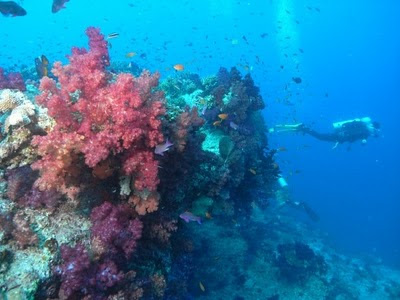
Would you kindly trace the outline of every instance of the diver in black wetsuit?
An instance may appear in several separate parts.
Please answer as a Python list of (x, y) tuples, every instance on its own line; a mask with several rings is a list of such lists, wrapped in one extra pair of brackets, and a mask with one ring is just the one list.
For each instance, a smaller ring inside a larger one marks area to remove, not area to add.
[(291, 207), (300, 210), (304, 211), (312, 221), (317, 222), (319, 221), (319, 217), (317, 213), (304, 201), (294, 201), (291, 196), (289, 191), (287, 182), (286, 181), (282, 175), (279, 175), (278, 179), (278, 183), (279, 187), (275, 192), (275, 198), (279, 206), (283, 206), (283, 205)]
[(314, 130), (308, 127), (301, 123), (294, 125), (278, 125), (270, 131), (276, 131), (280, 132), (287, 131), (301, 132), (307, 134), (316, 138), (323, 141), (329, 141), (335, 143), (334, 149), (338, 144), (347, 143), (352, 143), (359, 140), (364, 144), (366, 143), (368, 138), (372, 136), (376, 137), (379, 136), (380, 126), (378, 122), (372, 122), (369, 117), (365, 117), (339, 122), (333, 123), (334, 131), (331, 133), (322, 133)]

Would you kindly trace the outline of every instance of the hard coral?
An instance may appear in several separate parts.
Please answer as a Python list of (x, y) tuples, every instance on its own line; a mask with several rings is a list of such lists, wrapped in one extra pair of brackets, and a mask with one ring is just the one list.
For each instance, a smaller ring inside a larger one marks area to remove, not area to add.
[[(110, 76), (105, 68), (109, 63), (107, 44), (99, 30), (91, 27), (86, 32), (89, 38), (90, 51), (74, 48), (69, 58), (70, 64), (65, 66), (58, 62), (54, 64), (53, 73), (58, 79), (60, 88), (53, 79), (46, 77), (42, 79), (40, 88), (42, 92), (37, 98), (38, 103), (47, 107), (49, 114), (56, 120), (56, 125), (47, 136), (35, 137), (34, 142), (37, 146), (42, 159), (32, 166), (41, 171), (41, 178), (37, 183), (42, 189), (56, 188), (61, 185), (69, 184), (70, 168), (75, 165), (83, 166), (79, 158), (83, 156), (85, 165), (93, 169), (100, 163), (112, 156), (120, 160), (125, 175), (134, 175), (136, 189), (141, 190), (145, 189), (155, 190), (158, 183), (158, 164), (154, 157), (153, 148), (163, 141), (160, 118), (165, 112), (162, 93), (153, 91), (158, 83), (159, 74), (152, 75), (145, 71), (139, 78), (135, 78), (130, 74), (119, 74), (112, 83)], [(79, 172), (78, 167), (74, 169)]]
[(19, 91), (14, 91), (9, 89), (1, 90), (0, 97), (0, 112), (4, 113), (8, 113), (7, 117), (4, 123), (4, 131), (7, 133), (12, 125), (13, 126), (26, 125), (31, 122), (31, 118), (35, 113), (35, 106), (24, 94)]

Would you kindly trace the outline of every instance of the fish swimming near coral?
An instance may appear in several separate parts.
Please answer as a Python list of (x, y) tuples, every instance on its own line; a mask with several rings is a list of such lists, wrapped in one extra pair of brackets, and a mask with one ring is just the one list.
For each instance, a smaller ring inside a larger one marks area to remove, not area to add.
[(125, 55), (127, 59), (128, 58), (132, 58), (132, 57), (136, 56), (136, 52), (129, 52)]
[(255, 169), (251, 168), (250, 167), (249, 172), (252, 173), (254, 175), (258, 174), (257, 173)]
[(66, 8), (65, 7), (65, 3), (69, 1), (70, 0), (53, 0), (52, 7), (52, 13), (56, 13), (62, 9)]
[(45, 55), (41, 55), (40, 57), (35, 58), (35, 66), (38, 77), (41, 78), (45, 76), (48, 76), (48, 68), (49, 62), (46, 56)]
[(223, 120), (221, 120), (213, 122), (213, 126), (220, 126), (222, 121)]
[(205, 292), (205, 288), (201, 281), (199, 281), (199, 287), (202, 292)]
[(107, 37), (108, 41), (110, 39), (116, 38), (120, 35), (118, 34), (120, 33), (114, 32), (107, 35)]
[(202, 224), (202, 220), (201, 217), (197, 216), (196, 217), (193, 213), (186, 211), (185, 212), (179, 215), (179, 217), (185, 221), (187, 223), (192, 222), (190, 221), (197, 222), (198, 224)]
[(176, 64), (172, 67), (177, 71), (183, 71), (184, 69), (184, 65), (182, 64)]
[(5, 16), (10, 16), (14, 17), (19, 16), (23, 16), (27, 14), (27, 13), (24, 8), (23, 8), (15, 2), (13, 1), (3, 1), (5, 2), (0, 2), (0, 13), (4, 15)]
[(169, 148), (174, 144), (172, 143), (167, 139), (165, 143), (157, 145), (155, 149), (154, 153), (162, 156), (165, 154), (163, 153), (169, 150)]
[(222, 113), (217, 116), (222, 120), (226, 120), (228, 118), (228, 114), (224, 113)]
[(237, 130), (239, 127), (237, 124), (231, 121), (229, 124), (229, 125), (232, 129)]

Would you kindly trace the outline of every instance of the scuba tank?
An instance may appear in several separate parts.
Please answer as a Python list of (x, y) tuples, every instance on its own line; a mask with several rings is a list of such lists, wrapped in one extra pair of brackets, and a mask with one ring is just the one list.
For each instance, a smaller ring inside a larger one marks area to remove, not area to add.
[(361, 118), (357, 118), (349, 120), (342, 121), (338, 122), (335, 122), (331, 125), (333, 125), (334, 129), (339, 129), (343, 127), (343, 125), (354, 122), (361, 122), (365, 124), (368, 129), (368, 130), (372, 132), (374, 129), (374, 127), (372, 121), (370, 117), (365, 117)]

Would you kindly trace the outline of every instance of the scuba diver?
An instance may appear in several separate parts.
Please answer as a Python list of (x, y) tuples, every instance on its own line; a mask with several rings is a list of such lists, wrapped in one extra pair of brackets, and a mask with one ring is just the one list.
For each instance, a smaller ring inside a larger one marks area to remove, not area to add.
[(332, 148), (336, 148), (339, 144), (348, 143), (352, 143), (359, 140), (364, 144), (366, 144), (368, 138), (372, 136), (377, 137), (379, 136), (380, 128), (380, 124), (377, 122), (372, 122), (371, 118), (367, 117), (362, 118), (358, 118), (350, 120), (342, 121), (333, 123), (334, 132), (328, 133), (322, 133), (312, 129), (306, 126), (302, 123), (291, 125), (277, 125), (269, 130), (271, 132), (301, 132), (323, 141), (327, 141), (334, 142), (335, 146)]
[(276, 191), (275, 194), (275, 198), (279, 206), (287, 205), (287, 206), (300, 210), (304, 211), (311, 220), (315, 222), (318, 222), (320, 218), (317, 214), (306, 202), (302, 201), (293, 201), (291, 198), (288, 186), (288, 184), (285, 179), (281, 174), (279, 174), (278, 181), (279, 187)]

